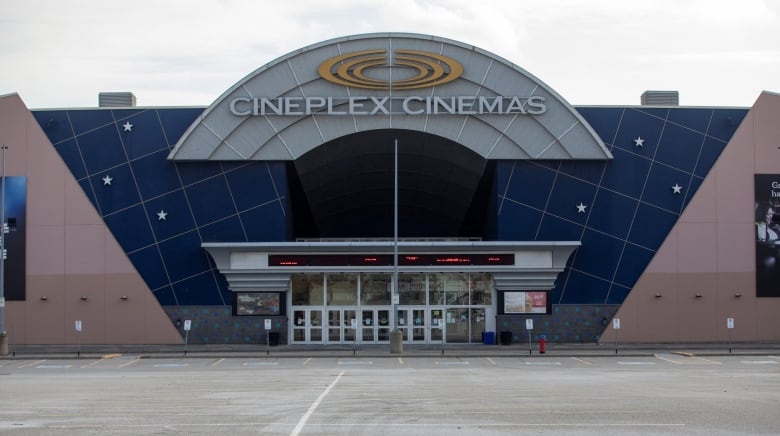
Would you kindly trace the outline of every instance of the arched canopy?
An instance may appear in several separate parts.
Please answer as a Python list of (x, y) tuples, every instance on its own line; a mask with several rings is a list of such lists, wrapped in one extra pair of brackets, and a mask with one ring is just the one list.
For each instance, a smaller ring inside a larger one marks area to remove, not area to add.
[(190, 127), (170, 153), (169, 159), (186, 161), (197, 160), (294, 160), (320, 145), (347, 135), (381, 129), (399, 129), (429, 133), (459, 143), (486, 159), (612, 159), (610, 152), (576, 110), (545, 84), (521, 68), (491, 53), (459, 42), (431, 36), (399, 33), (382, 33), (344, 37), (309, 46), (284, 56), (254, 71), (220, 96)]

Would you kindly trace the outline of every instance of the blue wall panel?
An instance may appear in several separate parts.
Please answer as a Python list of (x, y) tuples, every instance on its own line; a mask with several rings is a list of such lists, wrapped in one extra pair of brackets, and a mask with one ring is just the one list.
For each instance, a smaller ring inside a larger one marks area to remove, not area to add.
[[(553, 302), (561, 304), (621, 304), (747, 113), (746, 109), (611, 107), (584, 107), (579, 110), (615, 156), (613, 161), (498, 161), (496, 165), (486, 233), (498, 240), (581, 240), (583, 245), (578, 249), (550, 295)], [(201, 246), (202, 242), (284, 241), (291, 237), (286, 166), (279, 162), (169, 162), (166, 155), (201, 112), (202, 108), (161, 108), (157, 109), (106, 109), (34, 111), (34, 116), (161, 304), (165, 306), (219, 306), (231, 304), (225, 281)], [(109, 174), (113, 184), (104, 185), (102, 178)], [(682, 187), (680, 195), (673, 192), (675, 183)], [(156, 215), (163, 210), (168, 214), (163, 221)], [(122, 126), (129, 121), (133, 126), (129, 132)], [(587, 207), (581, 214), (576, 206), (581, 203)]]

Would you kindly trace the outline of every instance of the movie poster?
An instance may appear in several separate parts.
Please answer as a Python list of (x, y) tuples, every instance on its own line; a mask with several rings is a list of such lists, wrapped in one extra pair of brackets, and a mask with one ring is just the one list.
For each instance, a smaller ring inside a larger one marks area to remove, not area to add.
[(539, 314), (543, 314), (547, 313), (547, 292), (504, 292), (504, 314), (526, 314), (530, 313)]
[(755, 179), (755, 211), (756, 253), (756, 281), (757, 297), (780, 297), (780, 174), (756, 174)]
[(249, 292), (236, 293), (236, 315), (266, 315), (277, 316), (281, 314), (281, 301), (279, 292), (259, 293)]
[(26, 249), (25, 239), (26, 217), (26, 177), (20, 176), (14, 176), (4, 178), (5, 196), (4, 212), (5, 220), (8, 224), (8, 231), (5, 235), (4, 247), (6, 251), (6, 257), (4, 265), (4, 296), (7, 301), (25, 301)]

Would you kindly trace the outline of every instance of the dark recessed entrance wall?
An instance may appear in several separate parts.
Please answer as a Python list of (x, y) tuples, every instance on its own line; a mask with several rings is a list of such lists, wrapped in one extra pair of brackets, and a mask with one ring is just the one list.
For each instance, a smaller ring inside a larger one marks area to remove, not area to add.
[(306, 153), (289, 166), (290, 188), (296, 238), (384, 238), (393, 236), (393, 199), (394, 141), (398, 139), (399, 181), (399, 237), (481, 237), (486, 210), (470, 211), (477, 197), (482, 205), (489, 194), (476, 195), (480, 189), (489, 190), (493, 183), (483, 180), (488, 161), (467, 148), (447, 139), (425, 133), (397, 130), (378, 130), (341, 137)]

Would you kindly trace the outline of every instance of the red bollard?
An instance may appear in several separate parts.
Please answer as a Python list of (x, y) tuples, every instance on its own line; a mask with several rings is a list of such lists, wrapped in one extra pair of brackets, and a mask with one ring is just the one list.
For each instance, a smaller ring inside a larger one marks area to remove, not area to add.
[(539, 353), (541, 354), (545, 354), (546, 350), (546, 339), (543, 335), (539, 340)]

